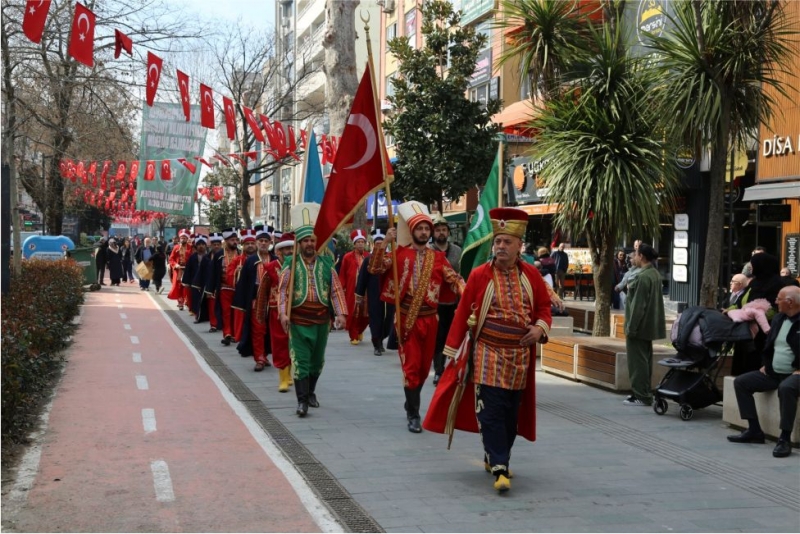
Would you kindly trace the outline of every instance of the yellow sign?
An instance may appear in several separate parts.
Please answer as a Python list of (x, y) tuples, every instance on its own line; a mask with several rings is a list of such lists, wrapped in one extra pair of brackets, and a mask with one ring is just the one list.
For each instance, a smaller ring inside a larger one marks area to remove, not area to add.
[[(748, 160), (746, 152), (742, 150), (735, 150), (734, 155), (733, 176), (736, 177), (744, 176), (748, 165)], [(727, 182), (730, 182), (731, 176), (731, 160), (730, 153), (726, 159), (726, 167), (725, 178)]]

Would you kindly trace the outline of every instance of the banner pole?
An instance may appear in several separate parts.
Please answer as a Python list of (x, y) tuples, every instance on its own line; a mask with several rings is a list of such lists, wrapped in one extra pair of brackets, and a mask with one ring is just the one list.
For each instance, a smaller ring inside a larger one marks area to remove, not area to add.
[[(363, 10), (360, 16), (364, 26), (368, 56), (368, 66), (370, 74), (376, 118), (376, 122), (380, 127), (380, 132), (378, 136), (379, 147), (382, 165), (381, 166), (386, 194), (387, 206), (387, 213), (389, 228), (394, 228), (394, 216), (390, 184), (386, 170), (386, 151), (379, 102), (378, 102), (371, 42), (369, 32), (369, 12), (365, 18)], [(396, 250), (398, 245), (396, 241), (391, 250), (393, 286), (395, 290), (395, 326), (399, 346), (402, 351), (403, 337), (401, 327), (398, 276)], [(377, 227), (377, 219), (373, 222)]]
[(310, 132), (313, 131), (313, 122), (310, 118), (306, 128), (306, 138), (307, 142), (306, 151), (302, 166), (300, 188), (299, 190), (303, 196), (303, 199), (299, 199), (296, 195), (293, 199), (295, 205), (300, 203), (305, 202), (305, 188), (309, 150), (314, 149), (316, 150), (316, 146), (311, 147), (311, 139)]

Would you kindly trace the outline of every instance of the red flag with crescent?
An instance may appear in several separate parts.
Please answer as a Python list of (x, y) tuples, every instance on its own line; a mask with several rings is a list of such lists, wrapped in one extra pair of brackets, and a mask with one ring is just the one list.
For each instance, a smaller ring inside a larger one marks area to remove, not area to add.
[(389, 161), (379, 137), (383, 135), (376, 113), (376, 103), (373, 91), (370, 70), (368, 65), (361, 80), (343, 132), (337, 155), (333, 165), (314, 231), (317, 238), (318, 251), (322, 251), (332, 236), (353, 214), (366, 197), (385, 186), (385, 182), (391, 181), (392, 171)]
[(188, 75), (177, 69), (177, 78), (181, 99), (185, 119), (188, 123), (190, 120), (190, 113), (189, 90), (189, 79)]
[(151, 181), (155, 179), (155, 160), (147, 160), (146, 165), (144, 176), (144, 181)]
[(232, 100), (230, 98), (223, 96), (223, 101), (226, 123), (227, 135), (230, 140), (234, 140), (236, 135), (236, 127), (235, 112)]
[(161, 180), (168, 181), (172, 179), (172, 175), (171, 164), (170, 160), (162, 160), (161, 165)]
[(215, 128), (214, 112), (212, 89), (204, 84), (200, 84), (201, 114), (201, 125), (206, 128), (213, 129)]
[(178, 158), (177, 161), (182, 164), (185, 168), (189, 170), (191, 174), (195, 174), (195, 173), (197, 169), (196, 165), (188, 161), (184, 158)]
[(126, 51), (128, 55), (132, 56), (132, 39), (118, 29), (115, 29), (115, 48), (114, 57), (115, 59), (119, 58), (122, 50)]
[(25, 35), (34, 43), (40, 43), (43, 33), (48, 12), (51, 4), (51, 0), (27, 0), (24, 14), (22, 27)]
[(264, 143), (266, 142), (264, 135), (258, 122), (252, 110), (244, 106), (242, 106), (246, 121), (247, 122), (255, 137), (259, 142)]
[(139, 169), (140, 163), (137, 159), (131, 162), (129, 176), (129, 183), (133, 183), (137, 180)]
[(95, 28), (95, 14), (87, 8), (78, 2), (75, 6), (75, 8), (68, 50), (69, 55), (77, 61), (89, 67), (93, 67), (94, 36)]
[(163, 60), (149, 51), (147, 55), (148, 61), (146, 84), (146, 100), (148, 105), (152, 107), (157, 90), (159, 84)]

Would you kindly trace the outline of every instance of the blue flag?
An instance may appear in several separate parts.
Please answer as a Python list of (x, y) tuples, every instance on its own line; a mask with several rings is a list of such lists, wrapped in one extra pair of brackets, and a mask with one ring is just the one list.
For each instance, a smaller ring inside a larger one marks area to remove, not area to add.
[(316, 136), (312, 129), (308, 142), (306, 152), (306, 174), (304, 178), (304, 186), (303, 197), (297, 202), (309, 202), (322, 203), (325, 190), (323, 181), (322, 170), (317, 145)]

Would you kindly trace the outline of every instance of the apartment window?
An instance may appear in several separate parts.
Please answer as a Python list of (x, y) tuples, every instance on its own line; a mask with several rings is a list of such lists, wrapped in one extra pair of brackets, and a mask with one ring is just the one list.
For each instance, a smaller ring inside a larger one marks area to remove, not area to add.
[(395, 90), (393, 82), (396, 73), (392, 73), (392, 74), (386, 77), (385, 82), (386, 83), (385, 88), (385, 93), (386, 97), (395, 95)]
[(397, 23), (392, 24), (386, 28), (386, 38), (387, 42), (397, 37)]
[(470, 101), (475, 102), (479, 102), (485, 107), (487, 103), (488, 99), (488, 95), (489, 83), (483, 85), (471, 88), (469, 91), (470, 97)]
[(417, 10), (415, 6), (409, 12), (405, 14), (405, 35), (408, 39), (409, 44), (413, 50), (416, 48), (416, 22)]

